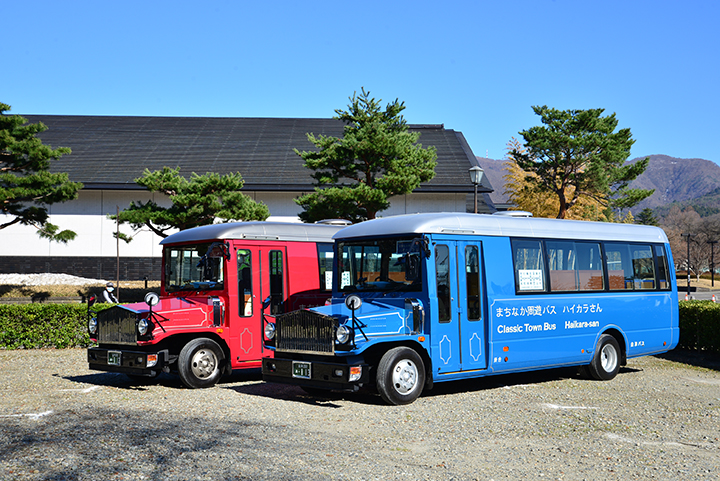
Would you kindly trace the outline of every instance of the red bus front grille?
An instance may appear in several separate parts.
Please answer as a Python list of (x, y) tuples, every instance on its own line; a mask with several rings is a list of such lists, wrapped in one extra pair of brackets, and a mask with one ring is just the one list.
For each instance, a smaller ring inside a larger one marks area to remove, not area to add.
[(97, 317), (98, 321), (98, 342), (101, 344), (121, 344), (136, 345), (136, 332), (137, 312), (122, 306), (116, 306), (99, 312)]

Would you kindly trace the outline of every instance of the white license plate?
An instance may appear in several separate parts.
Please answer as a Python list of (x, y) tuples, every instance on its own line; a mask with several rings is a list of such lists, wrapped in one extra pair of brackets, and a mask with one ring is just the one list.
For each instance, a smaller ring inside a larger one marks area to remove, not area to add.
[(293, 361), (292, 368), (292, 375), (294, 378), (311, 379), (311, 362), (305, 362)]
[(117, 365), (117, 366), (121, 365), (121, 352), (119, 351), (108, 351), (107, 357), (107, 361), (108, 365)]

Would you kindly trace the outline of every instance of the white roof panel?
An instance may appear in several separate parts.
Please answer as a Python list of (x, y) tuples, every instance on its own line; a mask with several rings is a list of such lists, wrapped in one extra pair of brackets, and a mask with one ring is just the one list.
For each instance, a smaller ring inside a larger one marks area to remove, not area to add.
[(254, 239), (277, 240), (309, 242), (332, 242), (332, 236), (344, 227), (342, 226), (315, 224), (252, 221), (254, 222), (239, 222), (215, 224), (197, 227), (180, 231), (162, 240), (159, 244), (181, 243), (220, 239)]
[(335, 240), (365, 237), (410, 234), (448, 234), (546, 238), (612, 240), (621, 241), (667, 243), (667, 237), (664, 231), (657, 227), (640, 225), (555, 219), (477, 214), (451, 213), (427, 213), (395, 216), (375, 219), (347, 227), (334, 236)]

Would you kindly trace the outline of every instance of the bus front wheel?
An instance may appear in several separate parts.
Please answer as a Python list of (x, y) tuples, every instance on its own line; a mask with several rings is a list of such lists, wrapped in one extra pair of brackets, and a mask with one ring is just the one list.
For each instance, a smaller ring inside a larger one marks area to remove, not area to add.
[(376, 378), (377, 389), (383, 400), (389, 404), (396, 405), (402, 405), (409, 404), (416, 400), (422, 392), (425, 381), (425, 368), (421, 357), (412, 349), (405, 347), (398, 347), (390, 350), (383, 355), (378, 366)]
[(194, 388), (204, 388), (211, 387), (219, 381), (222, 373), (221, 366), (221, 362), (223, 358), (222, 350), (218, 344), (211, 339), (203, 338), (190, 340), (182, 349), (178, 359), (178, 370), (181, 380), (187, 387)]
[(600, 337), (591, 363), (589, 366), (589, 370), (592, 377), (598, 380), (612, 380), (617, 374), (620, 367), (620, 348), (616, 339), (612, 335), (605, 334)]

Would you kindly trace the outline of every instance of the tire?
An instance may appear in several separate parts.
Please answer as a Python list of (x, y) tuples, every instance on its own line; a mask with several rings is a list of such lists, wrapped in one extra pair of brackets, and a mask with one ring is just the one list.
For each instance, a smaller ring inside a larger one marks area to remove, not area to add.
[(593, 358), (588, 369), (593, 378), (600, 380), (611, 380), (616, 376), (619, 370), (620, 366), (621, 353), (619, 345), (616, 339), (610, 335), (604, 334), (599, 338)]
[(376, 383), (379, 394), (386, 403), (393, 405), (405, 405), (413, 402), (421, 395), (425, 381), (425, 368), (421, 357), (412, 349), (405, 347), (397, 347), (386, 352), (379, 363), (376, 378)]
[(178, 370), (181, 380), (187, 387), (195, 389), (212, 387), (218, 382), (221, 377), (223, 370), (221, 365), (224, 358), (223, 352), (219, 345), (211, 339), (203, 338), (198, 338), (191, 341), (186, 344), (181, 351), (178, 360)]

